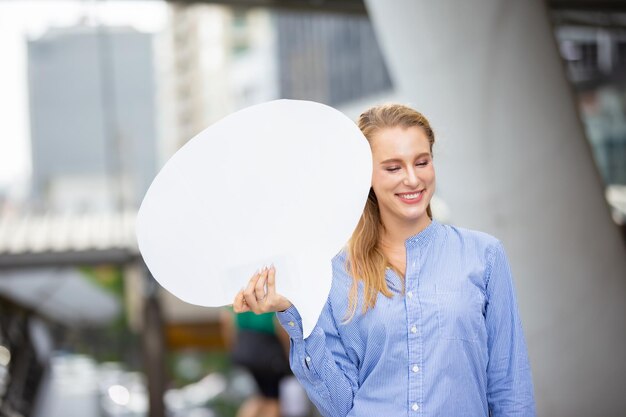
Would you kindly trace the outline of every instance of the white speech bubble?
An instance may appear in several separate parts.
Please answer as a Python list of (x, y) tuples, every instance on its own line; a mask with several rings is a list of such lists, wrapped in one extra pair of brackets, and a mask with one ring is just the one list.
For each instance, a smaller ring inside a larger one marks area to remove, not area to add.
[(312, 331), (328, 295), (332, 276), (331, 260), (347, 242), (361, 215), (370, 189), (372, 164), (369, 145), (355, 123), (333, 108), (310, 101), (278, 100), (247, 108), (230, 115), (211, 126), (189, 141), (168, 161), (153, 181), (141, 205), (137, 220), (138, 245), (146, 264), (157, 281), (177, 297), (189, 303), (204, 306), (219, 306), (231, 304), (235, 296), (259, 267), (273, 262), (276, 267), (276, 289), (294, 304), (302, 316), (305, 338)]

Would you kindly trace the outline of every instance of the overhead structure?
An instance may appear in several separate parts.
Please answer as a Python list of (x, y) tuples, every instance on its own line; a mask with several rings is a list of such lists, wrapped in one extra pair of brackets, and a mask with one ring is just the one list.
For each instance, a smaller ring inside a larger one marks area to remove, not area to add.
[(307, 10), (331, 12), (352, 13), (357, 13), (366, 14), (365, 6), (362, 0), (265, 0), (167, 0), (171, 3), (189, 4), (198, 3), (224, 4), (229, 6), (242, 7), (264, 7), (299, 10)]
[(584, 10), (603, 11), (626, 12), (626, 1), (622, 0), (548, 0), (547, 3), (550, 8), (555, 9)]
[(59, 266), (97, 264), (121, 264), (139, 260), (139, 254), (134, 232), (136, 212), (132, 211), (103, 213), (61, 214), (46, 213), (35, 215), (4, 215), (0, 220), (0, 268), (13, 268), (45, 266)]
[[(366, 8), (363, 0), (252, 0), (166, 0), (172, 3), (188, 4), (197, 3), (202, 3), (223, 4), (231, 6), (250, 7), (266, 7), (286, 9), (305, 10), (320, 11), (329, 12), (366, 13)], [(582, 10), (626, 12), (626, 0), (546, 0), (546, 5), (552, 9)]]

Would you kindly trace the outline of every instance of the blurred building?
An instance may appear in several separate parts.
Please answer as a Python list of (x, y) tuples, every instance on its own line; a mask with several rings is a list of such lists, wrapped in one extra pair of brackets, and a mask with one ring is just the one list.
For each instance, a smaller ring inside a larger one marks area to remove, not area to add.
[(168, 156), (206, 127), (228, 114), (245, 107), (278, 98), (313, 100), (334, 106), (357, 100), (391, 89), (391, 81), (369, 19), (366, 15), (277, 10), (262, 8), (237, 8), (205, 4), (175, 4), (171, 6), (172, 13), (170, 34), (164, 41), (169, 46), (162, 56), (164, 91), (159, 99)]
[[(103, 335), (112, 328), (122, 312), (122, 290), (111, 294), (100, 278), (84, 279), (102, 265), (113, 265), (112, 270), (139, 263), (133, 227), (135, 211), (156, 172), (157, 142), (153, 36), (124, 27), (78, 26), (50, 29), (40, 37), (28, 41), (28, 77), (32, 162), (33, 170), (29, 206), (34, 209), (8, 212), (0, 221), (0, 309), (5, 313), (0, 331), (0, 341), (12, 354), (12, 363), (8, 368), (11, 378), (11, 388), (0, 395), (0, 402), (10, 405), (12, 409), (0, 410), (0, 415), (31, 415), (42, 397), (59, 388), (48, 384), (52, 351), (63, 348), (66, 335), (76, 338), (68, 346), (82, 345), (85, 349), (101, 349), (102, 355), (125, 353), (127, 349), (111, 338), (96, 339), (92, 335)], [(39, 334), (51, 333), (44, 353), (37, 339), (30, 340), (29, 322), (39, 320)], [(122, 228), (108, 220), (126, 217)], [(77, 402), (75, 412), (92, 415)], [(27, 349), (37, 352), (38, 362), (32, 361)], [(19, 338), (10, 337), (17, 329), (27, 336)], [(34, 364), (23, 370), (17, 368), (21, 362)], [(66, 381), (60, 388), (72, 391)], [(54, 412), (46, 408), (42, 415), (49, 415)]]
[(217, 5), (195, 4), (190, 5), (174, 4), (171, 8), (171, 24), (169, 34), (163, 38), (161, 61), (162, 73), (160, 77), (163, 91), (159, 100), (163, 122), (161, 126), (164, 132), (165, 148), (164, 156), (168, 157), (191, 138), (214, 122), (230, 113), (243, 107), (277, 98), (277, 90), (274, 35), (270, 13), (264, 9), (236, 9)]
[(560, 12), (555, 14), (557, 25), (556, 34), (562, 56), (566, 65), (567, 74), (577, 93), (581, 117), (584, 123), (587, 137), (591, 145), (595, 162), (606, 185), (626, 185), (626, 32), (618, 23), (626, 26), (626, 20), (619, 15), (611, 17), (611, 22), (618, 24), (614, 26), (607, 25), (602, 15)]
[(129, 28), (83, 26), (50, 30), (39, 38), (28, 41), (28, 54), (32, 164), (33, 168), (32, 187), (33, 200), (39, 206), (58, 211), (72, 211), (109, 210), (137, 206), (156, 172), (155, 86), (153, 64), (152, 35), (138, 32)]
[(281, 98), (306, 99), (320, 102), (334, 106), (368, 97), (392, 89), (392, 83), (370, 21), (366, 15), (311, 12), (306, 13), (282, 10), (275, 13), (275, 23), (277, 32), (280, 88)]
[(612, 14), (561, 10), (553, 13), (553, 19), (556, 27), (555, 32), (568, 77), (573, 86), (579, 108), (579, 112), (597, 169), (606, 187), (606, 197), (610, 205), (614, 221), (621, 227), (622, 234), (626, 239), (626, 28), (626, 15), (618, 13)]

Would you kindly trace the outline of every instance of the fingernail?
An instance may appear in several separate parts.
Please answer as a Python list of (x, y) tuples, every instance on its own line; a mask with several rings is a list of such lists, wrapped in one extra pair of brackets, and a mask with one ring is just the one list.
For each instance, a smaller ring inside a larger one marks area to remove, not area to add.
[(275, 268), (275, 267), (273, 263), (270, 265), (270, 269), (274, 270)]

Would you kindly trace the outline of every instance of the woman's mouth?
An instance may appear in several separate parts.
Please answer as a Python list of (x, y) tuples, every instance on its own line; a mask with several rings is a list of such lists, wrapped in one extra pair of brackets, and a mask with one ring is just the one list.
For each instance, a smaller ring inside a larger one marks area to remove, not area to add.
[(423, 194), (425, 190), (421, 190), (419, 191), (408, 193), (397, 193), (396, 196), (403, 202), (407, 204), (416, 204), (420, 202), (422, 198)]

